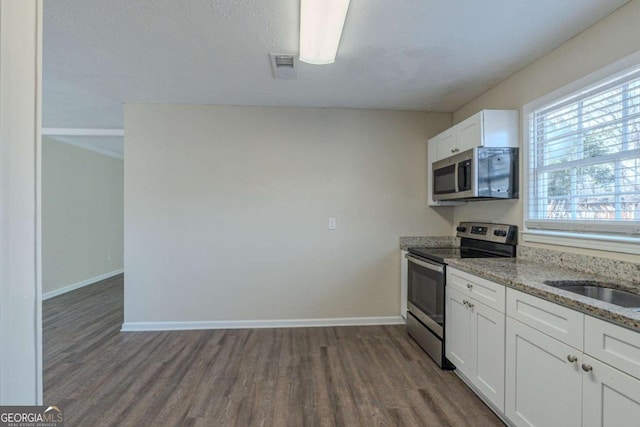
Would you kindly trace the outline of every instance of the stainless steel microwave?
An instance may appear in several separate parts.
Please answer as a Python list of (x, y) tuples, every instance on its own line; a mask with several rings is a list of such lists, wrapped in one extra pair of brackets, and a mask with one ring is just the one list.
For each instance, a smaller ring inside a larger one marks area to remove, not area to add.
[(432, 187), (434, 200), (476, 200), (499, 199), (518, 199), (518, 148), (507, 148), (477, 147), (433, 163)]

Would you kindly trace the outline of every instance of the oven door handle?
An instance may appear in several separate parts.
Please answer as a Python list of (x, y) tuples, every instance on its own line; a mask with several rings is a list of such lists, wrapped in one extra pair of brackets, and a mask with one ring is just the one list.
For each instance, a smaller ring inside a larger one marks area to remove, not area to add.
[(441, 265), (424, 261), (420, 259), (409, 254), (405, 254), (405, 258), (411, 262), (421, 266), (438, 272), (443, 272), (445, 268)]

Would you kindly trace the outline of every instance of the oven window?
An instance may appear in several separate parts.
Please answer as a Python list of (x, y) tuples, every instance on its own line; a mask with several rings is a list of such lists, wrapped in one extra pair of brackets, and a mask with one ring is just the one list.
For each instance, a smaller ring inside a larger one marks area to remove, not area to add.
[(437, 169), (433, 171), (433, 194), (443, 194), (452, 193), (456, 191), (455, 184), (455, 171), (457, 165), (453, 164), (448, 166)]
[(439, 325), (444, 326), (444, 273), (435, 271), (413, 263), (409, 261), (408, 268), (408, 300), (426, 315)]

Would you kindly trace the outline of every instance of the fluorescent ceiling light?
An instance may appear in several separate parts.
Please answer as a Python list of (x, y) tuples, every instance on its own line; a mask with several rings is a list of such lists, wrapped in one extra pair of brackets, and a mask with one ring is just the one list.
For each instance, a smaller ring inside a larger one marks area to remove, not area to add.
[(320, 65), (334, 63), (344, 23), (350, 0), (301, 0), (300, 48), (300, 60), (307, 63)]

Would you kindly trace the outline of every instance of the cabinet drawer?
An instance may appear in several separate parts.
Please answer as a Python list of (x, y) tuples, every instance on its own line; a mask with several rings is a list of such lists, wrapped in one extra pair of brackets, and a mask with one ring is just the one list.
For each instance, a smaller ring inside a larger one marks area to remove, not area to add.
[(455, 289), (498, 311), (504, 314), (505, 310), (505, 286), (496, 283), (473, 275), (453, 268), (447, 268), (447, 280), (446, 285)]
[(640, 333), (607, 322), (590, 316), (585, 316), (585, 331), (584, 352), (589, 355), (601, 361), (611, 365), (635, 377), (640, 379)]
[(583, 346), (584, 326), (583, 327), (584, 315), (576, 311), (536, 297), (512, 289), (508, 289), (506, 299), (507, 315), (573, 347), (582, 350)]

